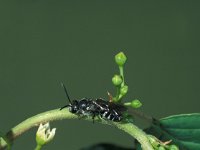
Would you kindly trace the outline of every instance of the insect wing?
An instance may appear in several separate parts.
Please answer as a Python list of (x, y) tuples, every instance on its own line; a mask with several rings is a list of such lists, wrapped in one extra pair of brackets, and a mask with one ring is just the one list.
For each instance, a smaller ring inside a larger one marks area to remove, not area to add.
[(97, 107), (97, 109), (101, 110), (99, 111), (103, 110), (107, 110), (109, 106), (109, 102), (104, 100), (100, 98), (96, 99), (95, 101), (93, 101), (94, 103)]
[(118, 112), (125, 112), (127, 109), (125, 106), (119, 103), (117, 103), (109, 102), (109, 108), (112, 109), (116, 110)]

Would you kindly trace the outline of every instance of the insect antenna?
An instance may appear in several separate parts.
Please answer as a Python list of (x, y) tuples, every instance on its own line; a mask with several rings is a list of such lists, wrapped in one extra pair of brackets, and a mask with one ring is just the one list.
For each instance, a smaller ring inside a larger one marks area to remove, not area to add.
[[(66, 95), (68, 99), (70, 104), (72, 104), (72, 103), (69, 96), (66, 88), (64, 84), (62, 82), (61, 85), (64, 89)], [(67, 107), (67, 106), (66, 105), (66, 107)]]
[(61, 110), (65, 108), (70, 106), (71, 105), (66, 105), (60, 108), (60, 110)]

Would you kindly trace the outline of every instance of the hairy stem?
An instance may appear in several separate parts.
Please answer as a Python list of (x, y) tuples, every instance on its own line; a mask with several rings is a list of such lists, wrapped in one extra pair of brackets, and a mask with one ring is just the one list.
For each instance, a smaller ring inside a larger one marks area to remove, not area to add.
[[(22, 122), (16, 126), (14, 127), (5, 135), (10, 142), (13, 142), (14, 140), (15, 139), (25, 132), (34, 127), (39, 126), (40, 123), (43, 123), (57, 120), (70, 119), (75, 119), (79, 118), (75, 115), (69, 112), (68, 109), (63, 109), (62, 111), (59, 109), (55, 109), (53, 110), (47, 111), (34, 116), (27, 119)], [(154, 150), (149, 142), (148, 136), (140, 129), (138, 127), (131, 123), (118, 123), (104, 120), (104, 119), (99, 120), (97, 117), (94, 121), (109, 125), (112, 125), (124, 131), (129, 134), (133, 137), (139, 141), (142, 146), (143, 150)], [(5, 141), (1, 138), (0, 139), (0, 150), (4, 150), (5, 149), (7, 145)], [(83, 120), (87, 120), (92, 121), (92, 118), (86, 118)]]

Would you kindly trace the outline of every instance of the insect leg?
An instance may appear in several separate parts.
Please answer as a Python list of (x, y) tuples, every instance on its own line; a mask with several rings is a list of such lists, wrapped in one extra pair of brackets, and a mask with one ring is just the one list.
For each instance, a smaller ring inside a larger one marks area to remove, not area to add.
[(94, 119), (96, 115), (95, 112), (92, 112), (92, 117), (93, 123), (94, 125)]

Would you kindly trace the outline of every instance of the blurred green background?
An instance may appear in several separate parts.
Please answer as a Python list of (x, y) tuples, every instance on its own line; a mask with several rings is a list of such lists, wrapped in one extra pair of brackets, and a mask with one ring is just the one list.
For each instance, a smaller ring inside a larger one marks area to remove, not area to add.
[[(200, 58), (200, 1), (194, 1), (104, 1), (87, 1), (41, 0), (26, 0), (10, 1), (2, 0), (0, 3), (0, 119), (0, 131), (5, 132), (20, 122), (29, 117), (38, 113), (63, 106), (67, 103), (66, 97), (62, 88), (59, 82), (64, 82), (68, 88), (71, 98), (77, 98), (88, 97), (95, 98), (100, 97), (107, 98), (106, 91), (115, 92), (114, 88), (111, 83), (111, 79), (114, 73), (118, 73), (118, 69), (114, 62), (113, 56), (121, 50), (129, 57), (125, 69), (125, 74), (126, 80), (129, 86), (129, 92), (126, 98), (129, 100), (136, 98), (140, 99), (143, 103), (143, 111), (158, 118), (164, 117), (174, 114), (200, 112)], [(50, 125), (57, 128), (57, 132), (55, 140), (44, 148), (44, 150), (66, 149), (77, 150), (82, 147), (101, 142), (105, 142), (118, 143), (119, 145), (133, 147), (133, 141), (131, 137), (124, 133), (112, 127), (80, 120), (63, 120), (65, 121), (55, 122)], [(16, 139), (13, 149), (34, 149), (35, 145), (35, 136), (36, 128)]]

